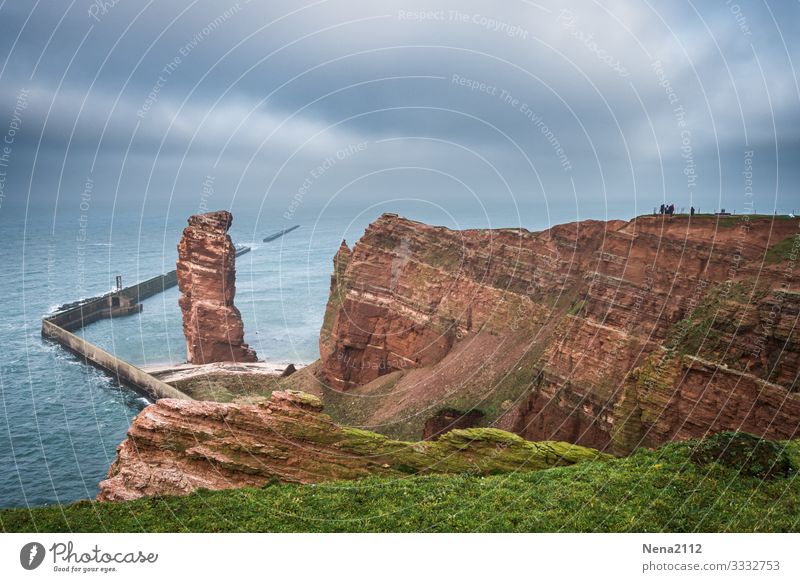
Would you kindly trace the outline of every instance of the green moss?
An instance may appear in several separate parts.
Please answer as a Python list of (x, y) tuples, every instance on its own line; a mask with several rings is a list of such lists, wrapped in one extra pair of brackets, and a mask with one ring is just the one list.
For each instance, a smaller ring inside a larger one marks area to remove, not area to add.
[(333, 326), (336, 316), (343, 306), (347, 291), (343, 282), (336, 280), (332, 286), (325, 312), (323, 318), (323, 322), (321, 330), (321, 341), (325, 342), (329, 341), (333, 330)]
[(647, 443), (648, 427), (656, 424), (665, 412), (677, 381), (681, 368), (682, 357), (673, 351), (654, 353), (647, 358), (643, 364), (629, 372), (624, 381), (622, 394), (614, 408), (614, 428), (612, 432), (613, 451), (618, 454), (626, 454)]
[(277, 388), (279, 379), (278, 375), (252, 374), (236, 374), (214, 373), (195, 376), (187, 379), (170, 382), (171, 385), (198, 400), (209, 400), (219, 402), (231, 402), (242, 398), (267, 397)]
[(476, 442), (482, 442), (494, 444), (511, 445), (527, 442), (518, 435), (506, 431), (494, 428), (485, 428), (479, 427), (475, 428), (458, 429), (450, 431), (439, 438), (439, 443), (446, 443), (452, 446), (464, 446)]
[[(370, 418), (392, 393), (396, 385), (406, 372), (396, 371), (376, 379), (370, 384), (368, 393), (361, 387), (346, 391), (336, 390), (323, 383), (321, 387), (322, 399), (327, 413), (339, 424), (347, 426), (360, 426), (366, 424)], [(421, 432), (421, 428), (419, 432), (408, 434), (406, 438), (417, 438)], [(402, 437), (407, 435), (399, 435), (383, 430), (388, 436)]]
[(389, 470), (405, 473), (454, 473), (469, 472), (483, 475), (542, 469), (550, 467), (610, 458), (595, 450), (576, 445), (551, 441), (535, 442), (526, 441), (517, 435), (496, 428), (480, 428), (458, 429), (450, 431), (435, 441), (411, 442), (395, 440), (373, 432), (352, 428), (344, 428), (337, 444), (342, 450), (356, 455), (369, 457)]
[(767, 264), (775, 264), (790, 260), (793, 254), (795, 259), (797, 258), (797, 250), (798, 238), (800, 235), (794, 235), (786, 238), (769, 248), (766, 253), (764, 259)]
[(638, 399), (638, 390), (639, 370), (635, 369), (630, 373), (624, 384), (624, 390), (614, 409), (614, 427), (612, 431), (612, 444), (614, 452), (621, 454), (628, 454), (640, 445), (646, 433), (642, 419), (642, 413)]
[(393, 232), (382, 230), (373, 230), (367, 232), (365, 236), (360, 242), (360, 244), (366, 244), (380, 249), (392, 251), (401, 245), (401, 240)]
[(657, 400), (659, 396), (672, 393), (677, 379), (676, 377), (680, 370), (680, 363), (678, 359), (669, 353), (649, 357), (643, 366), (636, 370), (635, 376), (638, 402), (645, 404), (651, 404), (651, 406), (642, 406), (641, 421), (647, 425), (656, 423), (660, 419), (663, 412), (660, 407), (652, 406), (654, 400)]
[(303, 391), (295, 390), (287, 390), (286, 392), (291, 395), (292, 399), (299, 404), (321, 409), (323, 405), (321, 399), (316, 396)]
[(751, 280), (718, 285), (710, 289), (688, 316), (673, 326), (665, 343), (667, 348), (680, 354), (695, 355), (709, 359), (715, 359), (723, 354), (728, 356), (726, 364), (736, 365), (735, 352), (730, 350), (730, 334), (736, 332), (744, 322), (743, 319), (747, 306), (759, 301), (770, 291), (765, 287), (755, 288)]
[[(737, 226), (741, 226), (750, 220), (750, 215), (734, 215), (735, 216), (724, 216), (714, 217), (717, 226), (721, 228), (732, 228)], [(747, 218), (743, 217), (747, 216)]]
[(453, 246), (440, 246), (430, 245), (423, 258), (423, 261), (442, 270), (452, 272), (458, 270), (462, 264), (463, 258), (460, 248)]
[(584, 308), (586, 304), (585, 300), (582, 299), (577, 301), (571, 305), (567, 312), (568, 314), (573, 316), (577, 316), (581, 313)]
[(789, 220), (792, 218), (788, 215), (752, 214), (742, 214), (726, 216), (719, 216), (715, 214), (696, 214), (692, 219), (693, 221), (702, 220), (707, 220), (712, 222), (721, 228), (731, 228), (748, 224), (754, 221), (767, 219), (771, 221), (776, 221)]

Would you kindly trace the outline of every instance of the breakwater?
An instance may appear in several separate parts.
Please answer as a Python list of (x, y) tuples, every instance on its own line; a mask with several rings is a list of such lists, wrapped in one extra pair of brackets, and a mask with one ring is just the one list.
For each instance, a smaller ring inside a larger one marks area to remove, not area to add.
[(42, 336), (56, 342), (69, 351), (81, 358), (86, 362), (104, 371), (113, 377), (122, 385), (128, 386), (140, 393), (152, 399), (167, 398), (174, 398), (192, 400), (189, 396), (133, 365), (120, 359), (97, 346), (45, 319), (42, 325)]
[[(192, 399), (189, 396), (133, 365), (124, 361), (73, 333), (87, 325), (101, 319), (119, 317), (141, 312), (142, 308), (141, 301), (177, 285), (177, 271), (173, 270), (128, 287), (118, 289), (97, 297), (89, 298), (60, 306), (55, 312), (43, 318), (41, 333), (44, 338), (53, 341), (90, 364), (111, 375), (121, 384), (127, 386), (152, 399), (167, 398)], [(236, 249), (237, 257), (250, 251), (249, 247), (241, 246)]]
[(269, 235), (263, 239), (263, 242), (270, 242), (279, 238), (301, 227), (299, 225), (295, 225), (291, 227)]

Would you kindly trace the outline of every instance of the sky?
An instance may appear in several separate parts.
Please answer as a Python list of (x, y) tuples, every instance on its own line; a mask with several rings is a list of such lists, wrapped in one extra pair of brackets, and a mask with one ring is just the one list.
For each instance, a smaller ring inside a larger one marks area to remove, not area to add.
[(287, 225), (330, 214), (350, 217), (415, 206), (466, 224), (468, 216), (486, 216), (493, 226), (540, 226), (589, 218), (631, 218), (666, 202), (681, 208), (767, 213), (800, 212), (800, 86), (798, 82), (800, 2), (717, 1), (685, 2), (374, 1), (288, 1), (0, 0), (0, 222), (35, 217), (77, 217), (87, 213), (159, 217), (223, 208)]

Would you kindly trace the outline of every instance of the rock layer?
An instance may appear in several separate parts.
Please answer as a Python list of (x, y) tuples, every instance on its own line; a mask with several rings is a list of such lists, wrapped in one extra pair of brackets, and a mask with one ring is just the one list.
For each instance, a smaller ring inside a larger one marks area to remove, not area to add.
[(654, 446), (671, 439), (697, 437), (720, 430), (742, 430), (772, 438), (796, 437), (800, 423), (798, 319), (800, 304), (795, 270), (800, 242), (800, 221), (783, 217), (648, 216), (629, 221), (582, 221), (534, 233), (519, 229), (452, 231), (385, 214), (372, 224), (352, 250), (344, 246), (339, 251), (320, 342), (320, 374), (326, 401), (335, 402), (339, 421), (378, 426), (389, 435), (417, 437), (447, 409), (484, 412), (481, 423), (508, 429), (532, 440), (558, 439), (625, 453), (640, 445)]
[(195, 364), (205, 364), (215, 362), (253, 362), (257, 360), (256, 353), (244, 343), (244, 331), (240, 311), (234, 306), (235, 288), (235, 248), (227, 232), (232, 222), (232, 215), (225, 210), (190, 216), (178, 247), (177, 275), (179, 287), (182, 294), (179, 301), (183, 317), (183, 328), (187, 346), (188, 362)]
[(475, 475), (534, 470), (605, 458), (602, 454), (590, 449), (559, 442), (528, 442), (515, 435), (495, 429), (471, 429), (451, 432), (435, 442), (401, 442), (371, 432), (337, 426), (325, 413), (318, 398), (302, 392), (284, 391), (273, 393), (269, 400), (258, 404), (230, 404), (162, 399), (144, 409), (133, 421), (127, 439), (117, 448), (117, 457), (105, 480), (100, 483), (99, 501), (128, 500), (145, 496), (186, 494), (198, 488), (217, 489), (264, 485), (272, 482), (313, 483), (337, 479), (353, 479), (370, 475), (401, 476), (417, 473), (467, 473)]

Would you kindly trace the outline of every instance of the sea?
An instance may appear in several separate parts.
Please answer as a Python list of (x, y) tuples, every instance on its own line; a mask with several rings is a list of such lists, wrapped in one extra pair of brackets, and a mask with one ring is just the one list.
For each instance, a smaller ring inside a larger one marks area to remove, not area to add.
[[(41, 318), (62, 304), (111, 291), (119, 274), (125, 287), (175, 268), (177, 246), (188, 215), (146, 216), (130, 214), (75, 216), (54, 216), (30, 212), (24, 217), (1, 216), (4, 256), (0, 273), (0, 347), (0, 507), (29, 507), (94, 498), (133, 417), (148, 405), (148, 401), (40, 336)], [(235, 218), (230, 231), (234, 243), (250, 246), (252, 251), (237, 258), (236, 303), (243, 316), (246, 341), (263, 361), (306, 364), (318, 359), (318, 339), (330, 284), (333, 257), (344, 238), (351, 247), (371, 221), (388, 209), (412, 218), (455, 228), (474, 228), (520, 226), (520, 216), (490, 217), (481, 212), (459, 217), (428, 208), (394, 207), (289, 220), (277, 212), (272, 220), (256, 209), (232, 209)], [(92, 323), (79, 332), (83, 337), (138, 367), (184, 363), (186, 356), (177, 287), (143, 301), (142, 313)], [(297, 223), (301, 228), (266, 244), (262, 238)]]

